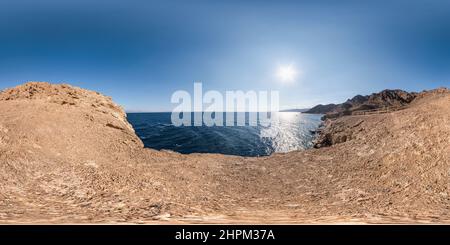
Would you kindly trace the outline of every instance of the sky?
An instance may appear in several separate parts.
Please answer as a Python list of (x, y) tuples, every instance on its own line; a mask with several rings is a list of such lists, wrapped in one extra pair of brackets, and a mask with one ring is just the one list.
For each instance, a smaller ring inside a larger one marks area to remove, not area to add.
[(171, 95), (178, 90), (193, 91), (193, 82), (202, 82), (204, 90), (217, 90), (223, 93), (227, 90), (279, 90), (281, 109), (310, 107), (320, 103), (339, 103), (358, 94), (368, 94), (388, 88), (416, 91), (450, 85), (450, 0), (384, 1), (197, 1), (192, 0), (172, 1), (48, 1), (1, 0), (0, 5), (0, 89), (15, 86), (28, 81), (47, 81), (55, 83), (67, 83), (111, 96), (128, 111), (171, 111), (176, 105), (170, 103)]

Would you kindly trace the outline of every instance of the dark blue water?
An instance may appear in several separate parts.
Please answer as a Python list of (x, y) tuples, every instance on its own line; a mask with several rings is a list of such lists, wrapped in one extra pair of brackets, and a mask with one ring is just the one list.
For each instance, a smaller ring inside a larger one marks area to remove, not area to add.
[(215, 126), (211, 127), (203, 126), (198, 127), (190, 126), (185, 126), (177, 127), (172, 125), (171, 120), (171, 113), (128, 113), (128, 120), (133, 126), (137, 134), (141, 139), (146, 147), (160, 150), (163, 149), (171, 150), (182, 153), (219, 153), (232, 155), (249, 156), (262, 156), (269, 155), (275, 152), (287, 152), (295, 150), (306, 149), (312, 147), (312, 141), (314, 137), (310, 131), (316, 129), (320, 123), (320, 119), (321, 115), (304, 114), (295, 112), (279, 112), (279, 123), (268, 127), (258, 126)]

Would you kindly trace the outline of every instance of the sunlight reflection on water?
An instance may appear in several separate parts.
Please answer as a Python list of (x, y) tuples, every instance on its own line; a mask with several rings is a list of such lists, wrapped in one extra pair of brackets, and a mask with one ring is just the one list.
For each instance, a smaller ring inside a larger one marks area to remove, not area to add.
[(313, 134), (309, 131), (317, 129), (320, 122), (321, 115), (304, 114), (296, 112), (281, 112), (276, 115), (278, 115), (278, 122), (266, 127), (262, 126), (215, 126), (211, 127), (203, 126), (198, 127), (186, 126), (176, 127), (171, 124), (170, 113), (134, 113), (128, 114), (128, 119), (135, 129), (137, 134), (142, 140), (146, 147), (157, 149), (164, 149), (176, 151), (182, 153), (218, 153), (245, 156), (260, 156), (269, 155), (275, 152), (286, 152), (308, 148), (312, 146)]

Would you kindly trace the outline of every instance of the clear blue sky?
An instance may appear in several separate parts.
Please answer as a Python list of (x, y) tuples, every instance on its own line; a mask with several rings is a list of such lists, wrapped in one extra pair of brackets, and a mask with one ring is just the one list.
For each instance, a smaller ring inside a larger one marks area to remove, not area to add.
[[(192, 90), (194, 81), (203, 81), (205, 90), (279, 90), (282, 108), (307, 107), (320, 103), (340, 102), (356, 94), (366, 94), (388, 88), (398, 88), (415, 91), (450, 85), (450, 1), (281, 1), (94, 1), (4, 1), (0, 1), (0, 89), (17, 85), (29, 80), (39, 81), (64, 82), (101, 92), (111, 96), (128, 110), (159, 111), (171, 111), (170, 96), (176, 89)], [(293, 64), (301, 74), (291, 83), (282, 83), (275, 75), (279, 66)]]

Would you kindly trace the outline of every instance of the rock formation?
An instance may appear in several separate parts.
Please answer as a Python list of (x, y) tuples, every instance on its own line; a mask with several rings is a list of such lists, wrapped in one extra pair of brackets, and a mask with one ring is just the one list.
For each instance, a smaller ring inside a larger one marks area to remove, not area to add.
[(358, 95), (352, 98), (341, 104), (317, 105), (304, 113), (321, 114), (325, 114), (324, 118), (336, 118), (345, 115), (349, 115), (354, 114), (354, 112), (360, 111), (375, 110), (385, 108), (394, 107), (398, 108), (407, 105), (413, 101), (416, 96), (416, 93), (409, 93), (402, 90), (383, 90), (383, 91), (366, 96)]

